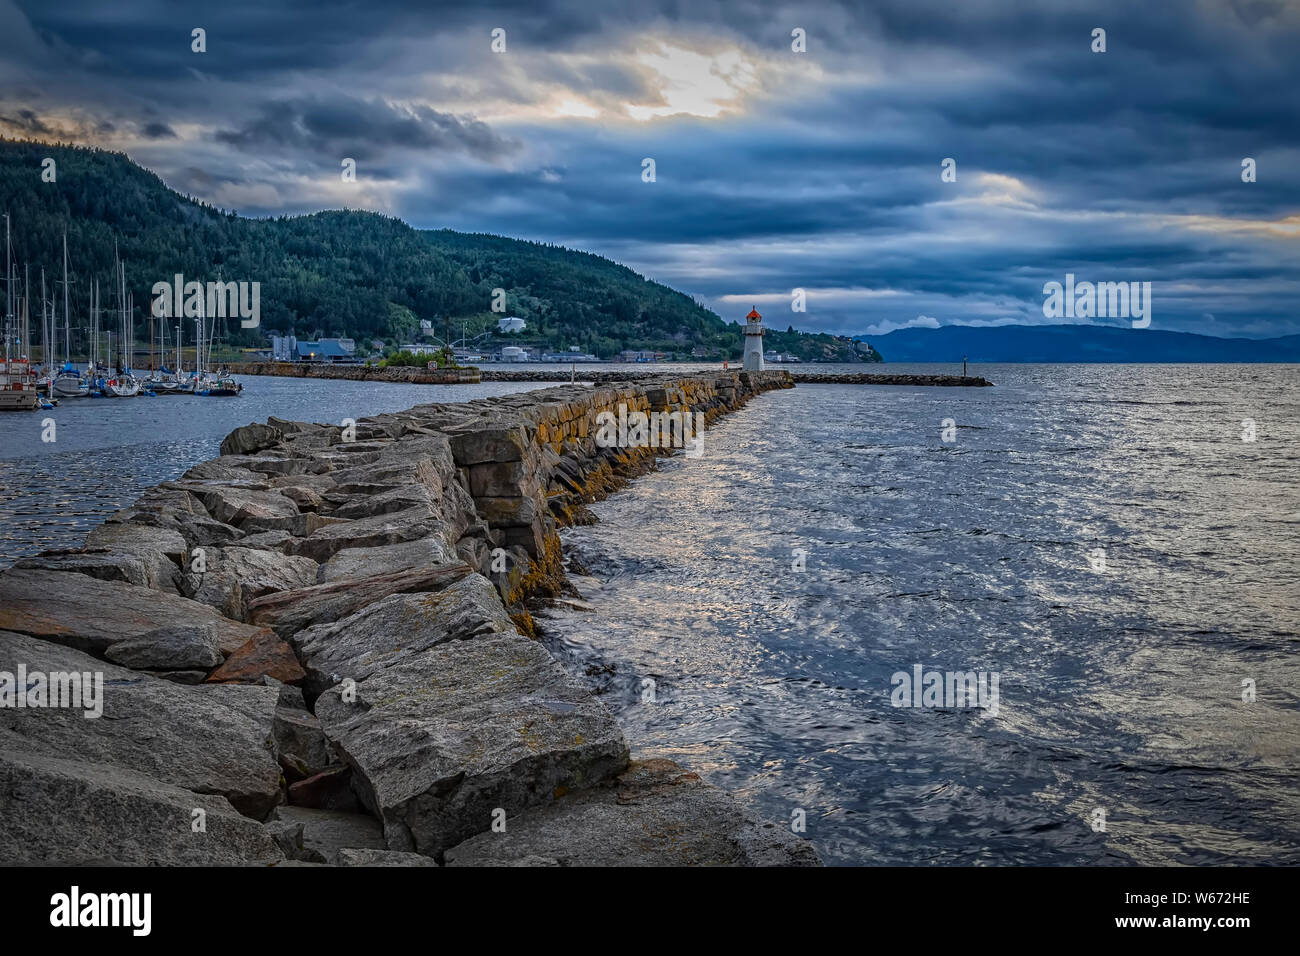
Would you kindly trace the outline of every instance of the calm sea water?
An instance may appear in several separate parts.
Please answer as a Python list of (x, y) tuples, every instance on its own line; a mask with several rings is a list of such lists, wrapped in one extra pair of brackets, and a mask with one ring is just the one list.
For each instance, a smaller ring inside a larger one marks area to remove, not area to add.
[[(759, 397), (706, 432), (701, 458), (676, 457), (595, 508), (601, 523), (564, 532), (568, 545), (592, 575), (576, 579), (588, 609), (558, 608), (538, 616), (549, 647), (603, 690), (639, 757), (669, 756), (737, 795), (757, 816), (785, 825), (802, 809), (809, 838), (829, 863), (1006, 864), (1300, 863), (1300, 398), (1297, 366), (1088, 366), (973, 367), (999, 385), (989, 390), (811, 385)], [(538, 387), (504, 383), (450, 388), (249, 377), (238, 400), (172, 398), (66, 402), (54, 413), (0, 416), (0, 564), (41, 548), (77, 545), (87, 529), (150, 486), (214, 455), (228, 430), (268, 415), (322, 421)], [(893, 708), (891, 676), (918, 664), (942, 671), (982, 670), (1000, 675), (997, 716), (968, 709)], [(58, 421), (57, 443), (40, 442), (40, 419)], [(1242, 441), (1244, 419), (1255, 421), (1257, 441)], [(882, 371), (952, 371), (890, 364)], [(944, 419), (953, 419), (955, 442), (943, 442)], [(1255, 701), (1243, 702), (1243, 681), (1254, 681)]]
[[(564, 533), (593, 578), (578, 582), (591, 611), (556, 610), (540, 620), (550, 645), (603, 686), (639, 757), (669, 756), (736, 794), (759, 816), (782, 825), (804, 810), (808, 837), (830, 864), (1119, 864), (1300, 863), (1300, 371), (1296, 366), (1002, 366), (977, 369), (999, 384), (991, 389), (808, 386), (762, 396), (706, 433), (702, 457), (674, 459), (595, 508), (601, 523)], [(999, 712), (891, 707), (892, 675), (918, 665), (941, 670), (999, 673)], [(1242, 441), (1244, 419), (1255, 421), (1257, 441)], [(942, 441), (945, 418), (956, 424), (956, 442)], [(796, 550), (806, 551), (804, 572), (792, 570)], [(1254, 681), (1255, 702), (1242, 702), (1246, 680)]]

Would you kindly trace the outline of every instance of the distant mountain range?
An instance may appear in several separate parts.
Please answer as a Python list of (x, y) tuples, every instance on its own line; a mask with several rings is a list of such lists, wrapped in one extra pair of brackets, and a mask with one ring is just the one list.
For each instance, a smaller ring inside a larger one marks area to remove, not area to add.
[(856, 337), (871, 344), (888, 362), (961, 362), (964, 355), (971, 363), (1211, 363), (1215, 362), (1278, 363), (1300, 362), (1300, 335), (1261, 339), (1224, 338), (1181, 332), (1072, 324), (1031, 326), (1010, 325), (993, 327), (951, 326), (901, 329), (881, 335)]

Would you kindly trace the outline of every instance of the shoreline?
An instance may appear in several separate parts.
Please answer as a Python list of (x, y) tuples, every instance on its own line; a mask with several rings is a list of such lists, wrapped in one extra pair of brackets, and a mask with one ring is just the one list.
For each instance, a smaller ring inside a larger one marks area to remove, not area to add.
[[(236, 428), (222, 444), (222, 455), (154, 488), (89, 533), (84, 547), (22, 559), (0, 576), (0, 670), (104, 672), (104, 716), (146, 715), (130, 722), (87, 720), (66, 711), (0, 711), (0, 772), (28, 796), (0, 813), (6, 862), (36, 862), (36, 848), (89, 846), (118, 863), (347, 864), (362, 856), (369, 865), (632, 864), (817, 865), (812, 846), (779, 826), (754, 821), (726, 794), (668, 760), (631, 761), (626, 739), (603, 703), (535, 641), (528, 603), (568, 593), (558, 527), (594, 520), (585, 507), (653, 467), (658, 448), (597, 446), (597, 415), (622, 407), (634, 412), (701, 415), (707, 424), (770, 389), (794, 387), (788, 374), (729, 372), (602, 387), (572, 385), (456, 404), (431, 404), (363, 419), (352, 430), (278, 420)], [(208, 840), (193, 842), (185, 807), (204, 807), (210, 822)], [(101, 821), (76, 840), (50, 839), (85, 818)], [(110, 827), (89, 805), (120, 807)], [(74, 849), (53, 862), (86, 862)]]
[[(580, 371), (557, 363), (554, 369), (481, 369), (474, 367), (429, 370), (412, 367), (395, 367), (383, 368), (361, 365), (327, 365), (271, 362), (267, 363), (247, 363), (231, 366), (232, 374), (424, 384), (478, 384), (482, 382), (592, 383), (599, 385), (632, 382), (652, 382), (667, 379), (715, 374), (711, 371), (675, 371), (667, 364), (652, 370), (613, 370), (587, 364)], [(870, 373), (821, 373), (773, 366), (760, 374), (785, 374), (794, 384), (840, 384), (964, 387), (988, 387), (995, 384), (979, 376)], [(744, 369), (717, 370), (716, 374), (737, 374)]]

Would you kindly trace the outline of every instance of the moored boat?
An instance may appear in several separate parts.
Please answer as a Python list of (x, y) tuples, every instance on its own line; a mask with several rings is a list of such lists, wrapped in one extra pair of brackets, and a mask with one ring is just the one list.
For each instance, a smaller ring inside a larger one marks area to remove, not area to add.
[(123, 374), (114, 376), (105, 380), (103, 392), (107, 397), (134, 397), (140, 394), (140, 384), (130, 374)]
[(71, 398), (86, 397), (89, 393), (89, 383), (80, 370), (69, 362), (65, 364), (55, 375), (51, 384), (51, 395), (55, 398)]
[(242, 391), (242, 386), (232, 377), (223, 373), (199, 380), (195, 386), (195, 394), (204, 397), (231, 397), (238, 396)]
[(35, 375), (26, 359), (6, 359), (0, 366), (0, 410), (26, 411), (38, 408), (42, 403), (36, 387)]
[(186, 379), (178, 372), (173, 372), (163, 367), (145, 380), (144, 385), (158, 395), (176, 395), (193, 394), (195, 390), (194, 379)]

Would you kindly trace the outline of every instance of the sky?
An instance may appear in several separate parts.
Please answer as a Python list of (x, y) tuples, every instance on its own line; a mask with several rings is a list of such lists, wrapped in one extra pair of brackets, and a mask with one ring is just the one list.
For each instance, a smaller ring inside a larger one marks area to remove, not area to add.
[[(0, 136), (94, 145), (123, 151), (183, 193), (251, 217), (359, 207), (398, 216), (418, 228), (448, 228), (553, 242), (607, 256), (694, 297), (730, 321), (757, 305), (771, 325), (859, 336), (916, 326), (1044, 323), (1045, 282), (1151, 282), (1151, 328), (1248, 337), (1300, 334), (1300, 0), (1190, 2), (970, 0), (792, 4), (711, 0), (530, 0), (452, 4), (341, 0), (178, 3), (173, 0), (0, 0)], [(1128, 326), (1123, 315), (1077, 320)], [(355, 160), (356, 181), (343, 181), (345, 159)], [(1245, 159), (1254, 159), (1254, 182), (1242, 181)], [(204, 51), (195, 51), (194, 29), (204, 30)]]

